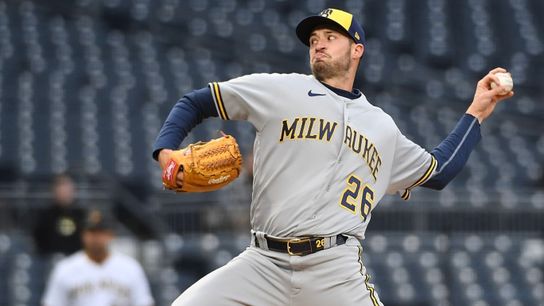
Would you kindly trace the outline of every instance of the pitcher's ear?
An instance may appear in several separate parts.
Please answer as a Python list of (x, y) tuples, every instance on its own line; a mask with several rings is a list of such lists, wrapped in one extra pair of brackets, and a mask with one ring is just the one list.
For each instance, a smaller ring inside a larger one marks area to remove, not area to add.
[(364, 45), (360, 44), (355, 44), (355, 46), (353, 54), (355, 58), (361, 59), (363, 55), (365, 50)]

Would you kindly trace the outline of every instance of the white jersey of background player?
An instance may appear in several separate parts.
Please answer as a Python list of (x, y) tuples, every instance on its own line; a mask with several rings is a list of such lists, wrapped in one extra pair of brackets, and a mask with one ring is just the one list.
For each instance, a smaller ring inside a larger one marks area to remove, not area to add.
[(108, 251), (107, 247), (112, 238), (111, 228), (102, 217), (98, 216), (96, 211), (90, 214), (88, 222), (83, 234), (84, 250), (76, 253), (60, 261), (53, 270), (47, 285), (46, 291), (42, 301), (43, 306), (152, 306), (154, 302), (143, 269), (135, 259), (122, 254)]
[[(473, 102), (452, 133), (430, 153), (403, 136), (389, 115), (371, 104), (359, 90), (353, 88), (356, 71), (364, 50), (364, 31), (349, 13), (335, 9), (327, 9), (302, 21), (297, 28), (297, 35), (309, 48), (312, 75), (292, 74), (254, 74), (219, 83), (210, 83), (209, 87), (188, 94), (175, 105), (164, 125), (154, 146), (154, 155), (163, 167), (168, 162), (171, 149), (177, 148), (189, 130), (205, 117), (218, 116), (225, 120), (247, 120), (257, 129), (254, 150), (254, 178), (251, 208), (252, 246), (224, 267), (210, 274), (183, 293), (173, 304), (178, 305), (381, 305), (363, 265), (359, 239), (363, 238), (373, 210), (386, 193), (398, 193), (407, 200), (411, 189), (419, 185), (440, 190), (460, 171), (480, 136), (479, 123), (489, 116), (497, 102), (514, 94), (500, 95), (502, 88), (490, 89), (491, 82), (500, 83), (494, 73), (506, 71), (500, 68), (493, 70), (479, 82)], [(177, 183), (183, 184), (183, 178), (180, 172)]]

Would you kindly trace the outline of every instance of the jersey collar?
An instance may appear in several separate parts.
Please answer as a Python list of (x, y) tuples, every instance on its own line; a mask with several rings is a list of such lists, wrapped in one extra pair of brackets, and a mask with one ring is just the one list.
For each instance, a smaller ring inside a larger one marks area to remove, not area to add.
[(355, 88), (350, 92), (342, 89), (336, 88), (322, 82), (319, 82), (335, 93), (343, 97), (354, 100), (360, 98), (362, 94), (361, 91)]

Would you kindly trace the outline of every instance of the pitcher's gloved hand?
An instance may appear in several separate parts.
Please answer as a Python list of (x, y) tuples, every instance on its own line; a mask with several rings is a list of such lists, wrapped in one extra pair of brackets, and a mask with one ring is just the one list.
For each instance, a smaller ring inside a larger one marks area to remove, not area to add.
[[(162, 180), (165, 188), (179, 192), (203, 192), (217, 190), (228, 184), (237, 178), (241, 170), (242, 158), (238, 145), (234, 137), (225, 134), (224, 136), (207, 142), (198, 142), (180, 150), (172, 151), (162, 173)], [(179, 186), (178, 176), (178, 172), (183, 172), (183, 183)]]

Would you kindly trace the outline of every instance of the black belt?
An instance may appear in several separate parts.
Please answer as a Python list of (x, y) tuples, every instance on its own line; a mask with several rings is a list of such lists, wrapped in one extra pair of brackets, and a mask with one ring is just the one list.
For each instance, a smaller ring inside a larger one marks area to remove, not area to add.
[[(333, 245), (328, 244), (325, 248), (325, 241), (329, 239), (329, 243), (331, 237), (311, 237), (288, 239), (278, 239), (267, 236), (263, 237), (267, 240), (268, 249), (273, 251), (285, 253), (290, 254), (288, 255), (303, 256), (308, 255), (325, 249), (341, 245), (345, 243), (347, 239), (347, 237), (341, 234), (336, 236), (336, 243)], [(257, 247), (260, 247), (257, 239), (255, 236), (255, 243)]]

